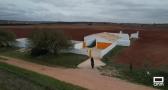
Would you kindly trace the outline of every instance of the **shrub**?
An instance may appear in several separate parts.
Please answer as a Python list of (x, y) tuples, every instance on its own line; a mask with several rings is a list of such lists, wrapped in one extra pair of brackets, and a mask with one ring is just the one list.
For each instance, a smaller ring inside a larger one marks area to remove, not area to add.
[(37, 56), (46, 55), (49, 51), (45, 49), (33, 48), (31, 50), (31, 56)]
[(12, 32), (1, 30), (0, 31), (0, 47), (9, 47), (15, 45), (13, 43), (15, 42), (16, 38), (15, 34)]
[(32, 48), (31, 53), (31, 54), (35, 56), (37, 55), (37, 56), (46, 54), (50, 53), (51, 54), (56, 54), (60, 53), (61, 50), (69, 48), (71, 45), (70, 39), (69, 41), (68, 39), (64, 34), (63, 32), (56, 30), (37, 30), (33, 32), (32, 32), (29, 37), (29, 40)]

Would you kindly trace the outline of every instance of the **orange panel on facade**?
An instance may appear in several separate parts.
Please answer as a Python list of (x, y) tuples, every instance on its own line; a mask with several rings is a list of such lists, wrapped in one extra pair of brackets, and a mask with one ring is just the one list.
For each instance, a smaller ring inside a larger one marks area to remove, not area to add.
[(100, 49), (104, 49), (111, 45), (113, 43), (107, 43), (101, 42), (97, 42), (96, 45), (97, 48)]

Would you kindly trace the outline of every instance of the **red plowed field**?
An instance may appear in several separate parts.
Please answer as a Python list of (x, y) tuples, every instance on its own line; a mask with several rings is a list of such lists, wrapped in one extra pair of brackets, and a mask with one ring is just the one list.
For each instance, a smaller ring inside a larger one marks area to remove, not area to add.
[(118, 57), (118, 63), (130, 63), (130, 62), (134, 64), (134, 66), (139, 66), (137, 67), (144, 66), (144, 64), (147, 64), (153, 66), (155, 66), (168, 65), (168, 27), (163, 27), (149, 26), (137, 26), (123, 25), (117, 24), (103, 25), (86, 25), (82, 24), (70, 25), (65, 25), (61, 24), (57, 25), (53, 24), (55, 25), (46, 25), (20, 26), (0, 26), (0, 28), (6, 29), (15, 32), (17, 35), (17, 37), (26, 37), (31, 31), (36, 30), (38, 29), (36, 28), (42, 28), (48, 30), (52, 29), (59, 30), (63, 30), (65, 33), (67, 35), (73, 39), (76, 40), (83, 40), (83, 37), (89, 34), (101, 32), (119, 32), (121, 29), (123, 32), (130, 33), (140, 31), (140, 39), (134, 42), (130, 47), (125, 49)]
[(146, 32), (141, 33), (141, 35), (140, 39), (134, 42), (130, 47), (126, 49), (119, 55), (118, 60), (119, 63), (125, 63), (130, 64), (128, 63), (133, 63), (134, 66), (138, 67), (146, 65), (151, 66), (155, 66), (168, 65), (168, 31), (154, 31), (150, 32), (144, 31)]

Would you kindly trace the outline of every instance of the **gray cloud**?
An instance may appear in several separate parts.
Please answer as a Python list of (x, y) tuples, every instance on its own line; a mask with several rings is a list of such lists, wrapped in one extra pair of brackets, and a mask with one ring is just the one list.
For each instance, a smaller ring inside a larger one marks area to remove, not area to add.
[(168, 10), (167, 5), (168, 7), (168, 1), (166, 0), (163, 1), (159, 0), (107, 0), (0, 0), (0, 19), (17, 20), (21, 20), (50, 21), (99, 21), (114, 22), (118, 22), (139, 23), (168, 23)]

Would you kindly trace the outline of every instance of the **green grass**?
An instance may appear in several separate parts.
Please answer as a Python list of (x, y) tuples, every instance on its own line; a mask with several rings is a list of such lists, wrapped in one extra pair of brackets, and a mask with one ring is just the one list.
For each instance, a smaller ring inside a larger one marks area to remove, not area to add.
[[(123, 72), (119, 72), (122, 74), (121, 78), (128, 80), (132, 82), (133, 82), (145, 85), (152, 87), (161, 89), (162, 90), (168, 90), (168, 73), (166, 72), (161, 71), (156, 69), (147, 69), (149, 70), (144, 69), (140, 68), (142, 69), (134, 69), (131, 73), (128, 69), (126, 70), (121, 71)], [(155, 76), (164, 77), (165, 81), (165, 83), (164, 81), (165, 86), (158, 87), (154, 87), (153, 84), (153, 77), (157, 77)], [(151, 72), (150, 73), (148, 76), (147, 71)]]
[(87, 56), (83, 55), (76, 54), (70, 53), (65, 53), (57, 55), (48, 55), (37, 57), (33, 57), (29, 54), (25, 52), (20, 52), (15, 50), (17, 49), (13, 50), (8, 50), (4, 52), (0, 52), (1, 55), (12, 57), (17, 58), (28, 61), (44, 65), (53, 66), (57, 66), (69, 68), (76, 68), (78, 64), (82, 62), (88, 58)]
[[(165, 77), (166, 83), (165, 81), (165, 86), (163, 87), (154, 87), (157, 88), (164, 90), (168, 90), (168, 73), (160, 69), (152, 68), (147, 67), (149, 68), (142, 67), (144, 68), (133, 68), (133, 71), (130, 71), (129, 69), (129, 65), (123, 64), (119, 64), (114, 61), (118, 60), (116, 58), (126, 47), (116, 46), (118, 47), (116, 47), (110, 52), (106, 55), (104, 56), (102, 60), (104, 60), (102, 61), (106, 63), (106, 64), (107, 65), (101, 68), (100, 67), (100, 71), (101, 71), (103, 75), (110, 76), (118, 77), (119, 78), (130, 81), (130, 82), (134, 82), (134, 83), (146, 85), (152, 87), (153, 87), (153, 77), (156, 76), (161, 76)], [(150, 75), (147, 75), (147, 71), (151, 72), (150, 73)], [(164, 69), (165, 71), (165, 68)]]
[(113, 66), (114, 65), (118, 67), (121, 65), (115, 64), (116, 58), (123, 50), (124, 49), (128, 47), (122, 46), (118, 46), (116, 47), (104, 56), (102, 60), (104, 61), (102, 62), (104, 62), (109, 66)]
[(52, 78), (47, 76), (43, 75), (30, 71), (26, 70), (13, 66), (12, 66), (4, 63), (0, 63), (0, 90), (85, 90), (85, 89), (80, 87), (63, 82)]

